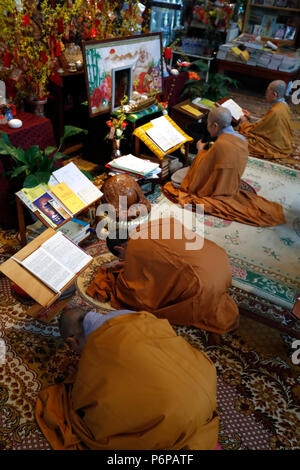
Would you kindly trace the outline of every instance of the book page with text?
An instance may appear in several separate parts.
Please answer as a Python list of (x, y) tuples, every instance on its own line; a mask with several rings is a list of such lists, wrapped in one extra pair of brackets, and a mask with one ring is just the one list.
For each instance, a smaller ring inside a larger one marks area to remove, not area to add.
[(33, 274), (42, 281), (50, 288), (56, 292), (58, 292), (75, 276), (72, 272), (54, 259), (50, 254), (41, 247), (34, 252), (23, 260), (21, 264)]
[(239, 120), (244, 114), (242, 109), (236, 102), (231, 99), (230, 99), (225, 102), (221, 104), (221, 106), (227, 109), (231, 112), (232, 117), (236, 120)]
[(56, 234), (43, 243), (43, 247), (48, 253), (65, 267), (71, 271), (74, 275), (87, 265), (92, 258), (79, 248), (67, 238), (60, 232), (57, 232)]

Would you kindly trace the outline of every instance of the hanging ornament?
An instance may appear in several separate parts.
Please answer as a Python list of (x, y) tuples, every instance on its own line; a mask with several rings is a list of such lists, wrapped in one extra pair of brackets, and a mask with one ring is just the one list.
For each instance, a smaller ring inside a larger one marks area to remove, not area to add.
[(41, 56), (40, 56), (43, 63), (44, 64), (46, 64), (48, 61), (48, 57), (45, 50), (44, 49), (41, 53)]
[(22, 22), (22, 25), (25, 26), (29, 25), (30, 23), (30, 17), (28, 13), (26, 14), (21, 18)]

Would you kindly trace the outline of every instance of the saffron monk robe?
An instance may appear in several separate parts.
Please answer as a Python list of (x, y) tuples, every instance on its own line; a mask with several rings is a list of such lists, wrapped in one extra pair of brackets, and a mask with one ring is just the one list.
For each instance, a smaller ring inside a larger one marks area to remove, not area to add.
[[(181, 325), (193, 325), (213, 333), (224, 334), (238, 327), (239, 314), (237, 306), (234, 301), (227, 293), (227, 289), (231, 286), (232, 276), (229, 262), (226, 252), (216, 244), (199, 236), (182, 225), (177, 219), (159, 219), (142, 224), (135, 230), (139, 238), (133, 239), (131, 230), (129, 240), (107, 239), (107, 244), (112, 253), (125, 261), (123, 266), (119, 272), (114, 274), (107, 272), (107, 268), (100, 268), (94, 279), (86, 291), (88, 295), (101, 301), (109, 301), (114, 308), (130, 308), (150, 311), (158, 317), (168, 319), (171, 323)], [(170, 226), (170, 233), (168, 238), (167, 230)]]
[(250, 117), (249, 112), (243, 110), (245, 114), (240, 120), (241, 123), (238, 130), (248, 140), (249, 155), (256, 157), (261, 157), (271, 159), (282, 158), (280, 159), (288, 158), (292, 152), (292, 139), (293, 135), (291, 123), (291, 116), (290, 109), (284, 98), (286, 89), (285, 81), (277, 80), (270, 83), (266, 91), (266, 98), (267, 102), (272, 104), (270, 110), (257, 122), (252, 124), (247, 121)]
[(62, 315), (60, 325), (61, 335), (73, 350), (81, 355), (76, 376), (64, 383), (53, 385), (41, 391), (36, 404), (36, 418), (41, 429), (54, 450), (81, 450), (85, 449), (100, 450), (156, 450), (160, 449), (215, 450), (217, 445), (219, 417), (216, 407), (216, 369), (206, 354), (194, 348), (185, 340), (176, 334), (167, 320), (158, 319), (148, 312), (115, 311), (104, 315), (94, 312), (85, 312), (77, 308), (66, 310)]
[(258, 195), (239, 189), (241, 178), (246, 167), (248, 158), (248, 147), (246, 139), (232, 128), (231, 123), (232, 118), (230, 111), (225, 108), (221, 107), (210, 111), (208, 118), (208, 129), (212, 137), (217, 136), (217, 140), (209, 150), (204, 150), (205, 144), (200, 141), (196, 144), (199, 151), (189, 168), (179, 169), (172, 177), (172, 182), (165, 183), (163, 190), (166, 196), (177, 202), (182, 206), (186, 204), (203, 204), (205, 213), (228, 220), (255, 226), (273, 226), (286, 223), (282, 207), (279, 203), (272, 202)]

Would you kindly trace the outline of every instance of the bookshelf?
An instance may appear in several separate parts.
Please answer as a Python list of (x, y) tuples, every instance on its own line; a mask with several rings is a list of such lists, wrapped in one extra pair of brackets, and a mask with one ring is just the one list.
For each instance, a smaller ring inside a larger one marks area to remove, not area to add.
[[(259, 0), (248, 0), (246, 10), (243, 31), (251, 34), (260, 35), (263, 39), (272, 41), (275, 40), (279, 45), (288, 46), (294, 46), (296, 43), (300, 25), (300, 13), (299, 2), (292, 0), (264, 0), (259, 3)], [(287, 5), (285, 7), (281, 6), (283, 2)]]

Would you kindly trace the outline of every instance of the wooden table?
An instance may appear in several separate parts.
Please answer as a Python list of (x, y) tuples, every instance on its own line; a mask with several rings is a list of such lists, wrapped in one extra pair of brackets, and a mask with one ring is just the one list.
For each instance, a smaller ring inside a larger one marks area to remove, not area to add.
[(268, 79), (271, 80), (282, 80), (288, 83), (295, 80), (300, 77), (300, 70), (293, 72), (289, 73), (276, 70), (272, 70), (267, 68), (263, 68), (258, 66), (251, 66), (246, 64), (224, 60), (217, 60), (217, 73), (223, 73), (224, 71), (228, 71), (250, 76)]
[[(171, 111), (171, 118), (175, 121), (178, 126), (183, 128), (185, 130), (187, 129), (188, 125), (192, 123), (193, 122), (197, 122), (204, 117), (204, 115), (208, 114), (209, 111), (205, 109), (199, 109), (199, 107), (193, 105), (193, 103), (188, 99), (186, 100), (181, 102), (174, 106), (173, 107)], [(203, 113), (203, 116), (198, 117), (182, 108), (182, 106), (187, 104), (198, 110), (198, 111)]]

